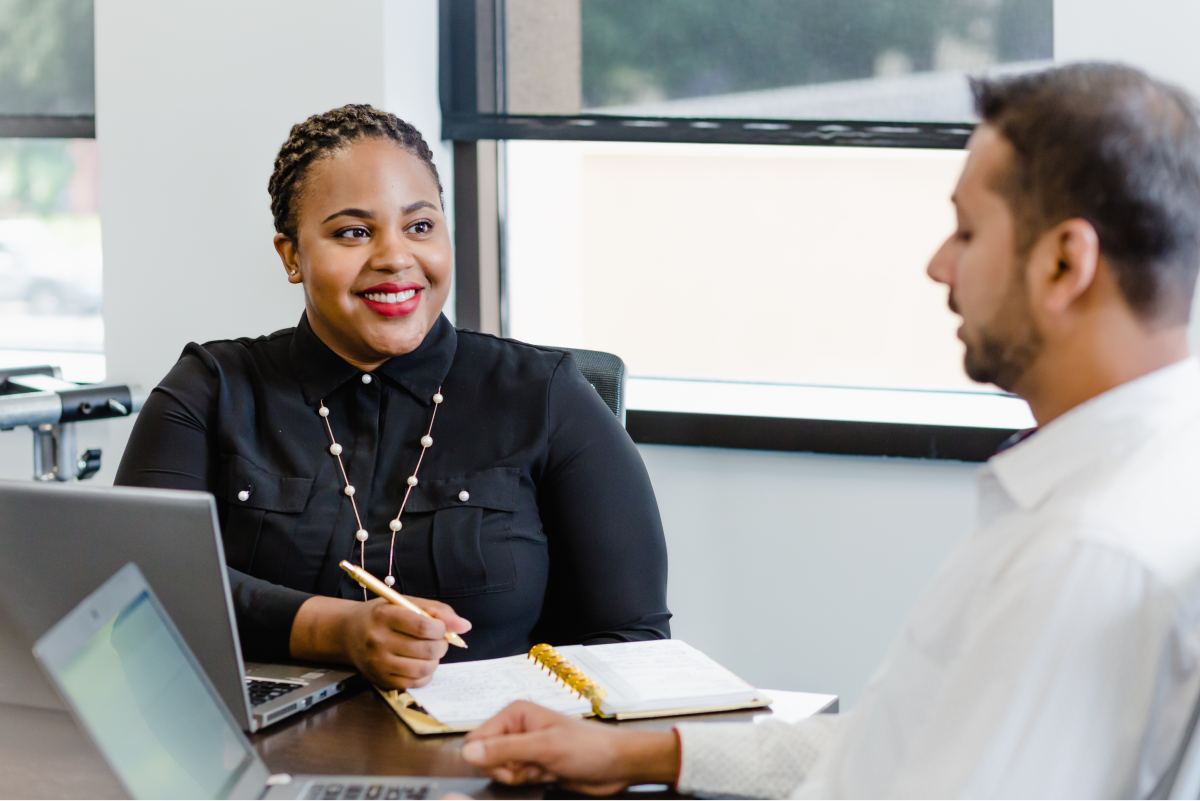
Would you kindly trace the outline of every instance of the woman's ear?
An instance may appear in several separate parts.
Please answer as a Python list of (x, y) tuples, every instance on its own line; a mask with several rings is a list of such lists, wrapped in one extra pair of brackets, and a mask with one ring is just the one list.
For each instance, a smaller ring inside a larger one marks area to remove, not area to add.
[(1092, 224), (1082, 218), (1073, 218), (1063, 222), (1044, 233), (1032, 249), (1027, 276), (1031, 300), (1035, 309), (1052, 317), (1065, 312), (1092, 287), (1096, 279), (1100, 259), (1099, 238)]
[(303, 280), (300, 270), (297, 246), (291, 238), (281, 233), (277, 233), (274, 238), (273, 243), (287, 273), (289, 283), (300, 284)]

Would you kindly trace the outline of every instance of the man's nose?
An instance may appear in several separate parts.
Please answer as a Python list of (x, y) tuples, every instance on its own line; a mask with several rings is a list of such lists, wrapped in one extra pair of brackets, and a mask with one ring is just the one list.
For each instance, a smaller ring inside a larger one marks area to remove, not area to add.
[(927, 266), (926, 273), (934, 281), (951, 287), (953, 286), (955, 261), (954, 246), (952, 238), (944, 242), (931, 258)]

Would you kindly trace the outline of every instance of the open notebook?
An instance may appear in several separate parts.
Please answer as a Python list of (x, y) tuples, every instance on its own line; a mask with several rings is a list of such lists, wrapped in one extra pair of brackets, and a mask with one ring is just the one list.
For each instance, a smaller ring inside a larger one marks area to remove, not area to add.
[(379, 691), (416, 734), (446, 733), (471, 731), (515, 700), (529, 700), (566, 715), (614, 717), (620, 719), (704, 713), (767, 706), (771, 699), (699, 651), (676, 639), (586, 646), (566, 646), (556, 649), (543, 645), (535, 646), (528, 655), (441, 665), (428, 685), (407, 691)]

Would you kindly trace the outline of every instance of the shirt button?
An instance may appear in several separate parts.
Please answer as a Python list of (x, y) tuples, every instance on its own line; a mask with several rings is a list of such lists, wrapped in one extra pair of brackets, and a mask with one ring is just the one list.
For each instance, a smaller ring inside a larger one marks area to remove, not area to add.
[(241, 490), (237, 496), (238, 500), (244, 502), (249, 500), (250, 494), (250, 490)]
[(465, 502), (469, 500), (470, 496), (468, 491), (464, 490), (458, 494), (458, 498), (461, 502)]
[(369, 384), (372, 382), (372, 378), (370, 374), (366, 374), (364, 373), (361, 379), (363, 384)]

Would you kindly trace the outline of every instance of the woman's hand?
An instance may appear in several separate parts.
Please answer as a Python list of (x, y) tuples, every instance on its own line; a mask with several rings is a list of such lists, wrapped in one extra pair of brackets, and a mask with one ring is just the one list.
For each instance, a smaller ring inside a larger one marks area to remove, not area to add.
[(293, 657), (318, 661), (334, 660), (353, 664), (375, 685), (385, 689), (403, 689), (423, 686), (429, 682), (448, 646), (444, 636), (447, 630), (462, 634), (470, 630), (471, 624), (456, 614), (450, 606), (436, 601), (414, 598), (410, 600), (435, 617), (427, 618), (378, 598), (364, 603), (315, 595), (301, 606), (292, 627), (290, 650)]
[(464, 760), (495, 780), (508, 784), (557, 782), (562, 788), (589, 794), (610, 795), (632, 784), (657, 783), (673, 785), (677, 778), (680, 759), (678, 742), (674, 732), (623, 730), (611, 725), (569, 718), (526, 701), (516, 701), (467, 736), (462, 752)]

